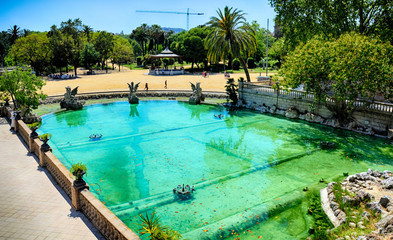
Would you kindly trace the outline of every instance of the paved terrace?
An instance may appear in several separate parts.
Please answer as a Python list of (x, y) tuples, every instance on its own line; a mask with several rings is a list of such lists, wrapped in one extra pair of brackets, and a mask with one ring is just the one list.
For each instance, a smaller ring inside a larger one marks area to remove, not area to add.
[(71, 206), (71, 201), (61, 188), (57, 185), (46, 169), (39, 167), (37, 158), (28, 152), (27, 148), (15, 133), (13, 133), (9, 130), (10, 126), (2, 116), (0, 119), (0, 233), (0, 240), (7, 239), (104, 239), (103, 237), (83, 214), (74, 210)]

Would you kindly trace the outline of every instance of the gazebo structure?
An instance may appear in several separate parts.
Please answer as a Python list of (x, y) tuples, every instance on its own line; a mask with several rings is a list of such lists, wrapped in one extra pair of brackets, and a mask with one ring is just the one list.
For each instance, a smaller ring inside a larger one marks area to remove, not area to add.
[[(164, 69), (154, 68), (156, 69), (151, 68), (149, 71), (149, 75), (180, 75), (184, 74), (184, 70), (183, 67), (180, 69), (175, 69), (177, 68), (171, 69)], [(181, 56), (176, 54), (175, 54), (167, 48), (159, 54), (157, 55), (152, 55), (151, 58), (160, 58), (158, 59), (165, 58), (180, 58), (181, 60)]]

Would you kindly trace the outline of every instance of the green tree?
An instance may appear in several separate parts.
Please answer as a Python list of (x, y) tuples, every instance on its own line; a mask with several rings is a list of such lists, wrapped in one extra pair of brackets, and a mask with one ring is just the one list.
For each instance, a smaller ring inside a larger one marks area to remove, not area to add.
[(136, 57), (137, 56), (142, 56), (143, 54), (143, 50), (140, 44), (135, 40), (130, 40), (130, 43), (132, 47), (133, 51)]
[(203, 61), (206, 57), (206, 51), (205, 51), (202, 39), (198, 36), (192, 36), (190, 37), (186, 37), (184, 40), (184, 54), (183, 56), (185, 61), (193, 63), (192, 64), (191, 71), (193, 71), (194, 63), (198, 64), (198, 63)]
[(376, 96), (380, 95), (388, 99), (393, 97), (393, 62), (391, 58), (393, 51), (393, 47), (388, 43), (384, 43), (374, 39), (354, 33), (343, 34), (338, 40), (325, 40), (320, 37), (315, 37), (307, 43), (296, 48), (293, 52), (289, 53), (283, 66), (282, 71), (284, 76), (283, 85), (292, 88), (304, 84), (307, 92), (313, 92), (317, 102), (324, 103), (327, 108), (331, 111), (341, 124), (345, 124), (351, 119), (355, 106), (355, 101), (360, 101), (366, 106), (374, 101)]
[(0, 34), (0, 65), (6, 64), (5, 63), (5, 59), (7, 55), (11, 45), (10, 35), (5, 31), (1, 31)]
[(10, 51), (10, 54), (17, 63), (28, 64), (33, 68), (37, 75), (41, 74), (49, 65), (51, 57), (51, 53), (49, 45), (49, 40), (45, 33), (38, 34), (34, 33), (29, 35), (26, 37), (22, 37), (16, 40)]
[(149, 26), (146, 24), (142, 24), (142, 25), (133, 30), (130, 36), (130, 38), (136, 40), (140, 45), (142, 49), (142, 55), (144, 56), (146, 53), (146, 45), (149, 39), (150, 26)]
[[(95, 37), (93, 41), (95, 49), (100, 53), (101, 59), (101, 64), (102, 70), (103, 70), (107, 60), (109, 59), (110, 55), (113, 50), (114, 44), (114, 37), (112, 34), (105, 31), (100, 31), (93, 37)], [(107, 74), (108, 70), (106, 67), (106, 72)]]
[(246, 75), (247, 81), (250, 81), (250, 78), (246, 62), (247, 58), (256, 51), (256, 39), (255, 32), (247, 22), (242, 11), (236, 9), (230, 8), (226, 6), (223, 13), (220, 9), (216, 11), (219, 17), (212, 17), (208, 24), (214, 29), (207, 37), (205, 41), (205, 46), (208, 51), (207, 56), (209, 60), (216, 62), (223, 58), (225, 64), (225, 57), (231, 54), (233, 57), (238, 58), (242, 65)]
[(9, 29), (8, 30), (9, 35), (10, 33), (10, 37), (11, 45), (15, 43), (14, 42), (20, 37), (20, 27), (19, 27), (16, 25), (14, 25), (14, 26)]
[(22, 115), (28, 114), (32, 109), (36, 109), (38, 107), (40, 99), (45, 99), (46, 95), (41, 92), (42, 87), (45, 85), (45, 81), (41, 78), (36, 76), (32, 73), (31, 69), (23, 69), (18, 67), (12, 71), (7, 71), (0, 76), (0, 91), (4, 91), (9, 93), (13, 101), (14, 105), (22, 109)]
[(122, 63), (127, 63), (127, 62), (132, 60), (133, 56), (133, 50), (130, 43), (125, 39), (121, 37), (117, 37), (115, 41), (113, 51), (111, 56), (112, 62), (113, 63), (117, 63), (119, 66), (119, 72)]
[(388, 0), (343, 0), (339, 1), (329, 0), (324, 1), (304, 0), (270, 0), (271, 5), (274, 7), (277, 14), (275, 21), (280, 27), (289, 45), (293, 48), (300, 42), (305, 42), (317, 34), (326, 37), (331, 36), (338, 37), (342, 34), (353, 31), (367, 35), (378, 35), (384, 40), (388, 40), (393, 44), (393, 15), (392, 11), (393, 7), (393, 2)]
[(92, 71), (92, 66), (98, 62), (100, 61), (100, 56), (99, 52), (96, 51), (93, 44), (91, 43), (86, 43), (83, 50), (81, 52), (81, 57), (80, 55), (82, 65), (86, 68)]
[(84, 46), (84, 38), (83, 40), (84, 32), (84, 27), (81, 20), (78, 18), (73, 20), (70, 19), (66, 21), (61, 23), (60, 28), (61, 33), (62, 33), (69, 42), (70, 46), (71, 47), (64, 49), (69, 52), (67, 52), (67, 62), (73, 66), (74, 70), (75, 76), (77, 75), (77, 69), (81, 63), (80, 54)]
[(57, 27), (56, 25), (53, 25), (47, 35), (49, 39), (49, 43), (53, 56), (51, 60), (51, 65), (52, 65), (60, 69), (60, 75), (62, 70), (62, 67), (67, 67), (68, 70), (69, 58), (69, 54), (72, 50), (73, 45), (73, 41), (71, 36), (67, 36), (62, 33)]
[(89, 43), (91, 41), (93, 30), (93, 28), (87, 25), (83, 25), (83, 33)]

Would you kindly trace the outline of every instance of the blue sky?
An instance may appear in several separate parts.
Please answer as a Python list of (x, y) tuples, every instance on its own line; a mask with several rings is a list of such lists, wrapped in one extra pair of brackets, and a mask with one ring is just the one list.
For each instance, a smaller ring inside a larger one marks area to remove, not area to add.
[(91, 26), (95, 30), (106, 30), (110, 32), (119, 33), (123, 30), (126, 35), (143, 23), (147, 23), (148, 25), (157, 24), (163, 27), (181, 28), (186, 29), (186, 15), (147, 13), (137, 13), (136, 10), (173, 11), (186, 12), (189, 7), (191, 12), (204, 12), (203, 16), (190, 16), (190, 28), (206, 23), (212, 16), (216, 16), (216, 9), (228, 6), (236, 8), (247, 13), (246, 17), (248, 21), (256, 20), (261, 26), (266, 27), (267, 18), (269, 18), (269, 29), (273, 31), (275, 13), (268, 0), (207, 0), (191, 1), (169, 0), (119, 0), (115, 1), (105, 0), (69, 0), (65, 1), (53, 0), (0, 0), (0, 31), (9, 29), (12, 25), (17, 25), (23, 29), (27, 29), (41, 31), (48, 31), (53, 24), (59, 26), (61, 22), (70, 19), (80, 18), (84, 24)]

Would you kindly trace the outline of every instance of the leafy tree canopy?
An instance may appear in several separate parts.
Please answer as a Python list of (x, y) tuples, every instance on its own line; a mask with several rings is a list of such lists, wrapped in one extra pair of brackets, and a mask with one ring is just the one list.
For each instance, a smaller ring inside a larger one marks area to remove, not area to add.
[(38, 34), (34, 33), (29, 35), (25, 37), (18, 38), (15, 42), (10, 51), (10, 55), (14, 58), (16, 62), (30, 65), (36, 72), (38, 74), (43, 72), (49, 63), (51, 57), (51, 53), (49, 44), (49, 40), (45, 33)]
[(389, 0), (342, 0), (338, 1), (334, 0), (314, 1), (316, 0), (270, 0), (271, 5), (274, 7), (277, 14), (275, 21), (280, 27), (292, 49), (300, 42), (305, 42), (317, 34), (326, 37), (331, 36), (338, 37), (342, 34), (347, 33), (352, 31), (371, 36), (375, 35), (379, 36), (384, 40), (388, 40), (393, 44), (393, 1)]
[(13, 100), (15, 106), (22, 108), (22, 114), (29, 113), (31, 109), (35, 109), (38, 107), (40, 99), (45, 99), (46, 95), (41, 92), (42, 87), (45, 85), (45, 81), (41, 78), (36, 76), (32, 73), (31, 69), (23, 69), (18, 67), (12, 71), (7, 71), (0, 76), (0, 91), (8, 92)]
[[(298, 87), (300, 84), (304, 84), (307, 92), (313, 92), (317, 101), (325, 104), (328, 109), (332, 111), (337, 119), (342, 123), (349, 120), (354, 109), (354, 103), (358, 100), (363, 101), (365, 105), (372, 103), (377, 95), (382, 96), (386, 99), (391, 99), (393, 96), (393, 62), (391, 58), (393, 51), (393, 47), (388, 43), (384, 43), (378, 40), (355, 33), (346, 33), (336, 40), (325, 40), (321, 37), (316, 37), (304, 44), (297, 47), (293, 52), (289, 53), (281, 70), (284, 76), (283, 85), (292, 88)], [(333, 100), (332, 104), (329, 100)]]

